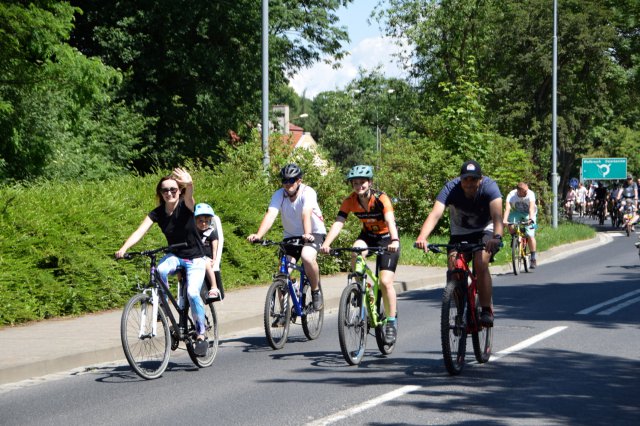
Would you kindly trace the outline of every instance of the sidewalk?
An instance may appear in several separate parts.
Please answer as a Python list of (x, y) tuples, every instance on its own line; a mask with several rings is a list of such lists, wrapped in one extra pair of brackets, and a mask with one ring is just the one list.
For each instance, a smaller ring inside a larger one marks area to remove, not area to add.
[[(121, 360), (126, 365), (120, 339), (120, 321), (122, 309), (67, 319), (57, 319), (0, 329), (0, 385), (97, 364)], [(266, 286), (227, 291), (225, 301), (215, 303), (220, 322), (220, 336), (222, 341), (247, 329), (263, 327), (262, 316), (266, 291)], [(395, 287), (398, 294), (411, 290), (442, 287), (445, 279), (445, 268), (398, 265)], [(559, 260), (569, 255), (609, 242), (612, 237), (601, 233), (594, 239), (557, 247), (546, 252), (538, 253), (538, 265)], [(341, 293), (346, 281), (346, 274), (322, 277), (325, 307), (325, 313), (337, 309)], [(512, 268), (508, 265), (491, 267), (492, 275), (509, 273)]]

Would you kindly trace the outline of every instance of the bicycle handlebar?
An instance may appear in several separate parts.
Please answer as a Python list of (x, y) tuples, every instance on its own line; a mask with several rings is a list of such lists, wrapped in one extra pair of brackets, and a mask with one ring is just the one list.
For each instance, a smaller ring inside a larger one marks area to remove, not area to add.
[(150, 256), (159, 252), (169, 252), (179, 248), (188, 247), (188, 243), (185, 242), (181, 243), (175, 244), (160, 248), (149, 250), (137, 252), (129, 252), (124, 254), (123, 258), (128, 260), (136, 256)]
[(264, 246), (268, 246), (277, 245), (281, 246), (300, 247), (304, 247), (304, 244), (300, 244), (299, 241), (303, 239), (301, 238), (294, 242), (281, 241), (263, 240), (256, 240), (251, 242), (254, 244), (258, 244)]
[[(478, 250), (485, 249), (485, 243), (474, 243), (460, 242), (462, 243), (446, 244), (428, 244), (427, 247), (430, 251), (437, 253), (442, 253), (442, 248), (446, 248), (448, 250), (454, 250), (458, 252), (472, 252)], [(414, 242), (413, 248), (418, 248)]]
[(383, 254), (388, 249), (385, 247), (365, 247), (367, 248), (359, 247), (342, 247), (330, 249), (329, 255), (337, 255), (341, 252), (352, 252), (360, 254), (365, 251), (370, 251), (376, 254)]
[(516, 222), (507, 222), (504, 224), (509, 225), (525, 227), (529, 226), (534, 229), (537, 229), (537, 224), (532, 220), (522, 220), (524, 221)]

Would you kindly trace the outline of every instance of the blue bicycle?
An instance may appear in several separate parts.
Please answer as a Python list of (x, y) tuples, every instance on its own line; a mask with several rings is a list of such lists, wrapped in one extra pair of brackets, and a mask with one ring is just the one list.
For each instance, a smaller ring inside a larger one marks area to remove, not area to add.
[[(284, 251), (284, 246), (299, 247), (304, 246), (299, 241), (293, 240), (278, 242), (266, 240), (259, 240), (254, 243), (266, 246), (279, 245), (279, 255), (280, 262), (278, 271), (273, 277), (273, 281), (267, 292), (264, 310), (264, 327), (267, 340), (272, 349), (281, 349), (286, 343), (289, 333), (291, 323), (295, 323), (300, 318), (304, 334), (310, 341), (319, 337), (322, 328), (324, 315), (324, 308), (316, 311), (313, 307), (310, 283), (305, 273), (303, 265), (298, 265), (290, 261)], [(294, 270), (300, 274), (298, 279), (292, 275)]]

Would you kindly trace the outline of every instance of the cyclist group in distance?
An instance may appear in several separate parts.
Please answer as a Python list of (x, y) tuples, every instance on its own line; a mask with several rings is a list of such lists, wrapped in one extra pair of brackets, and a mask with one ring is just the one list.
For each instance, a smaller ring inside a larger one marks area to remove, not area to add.
[(589, 216), (595, 219), (599, 218), (602, 226), (604, 218), (611, 218), (612, 226), (622, 228), (626, 227), (625, 216), (632, 227), (640, 218), (638, 214), (638, 189), (640, 185), (640, 177), (635, 182), (632, 175), (628, 175), (624, 181), (611, 181), (607, 183), (603, 181), (593, 181), (586, 186), (581, 182), (571, 182), (565, 194), (563, 206), (566, 217), (571, 220), (575, 217)]

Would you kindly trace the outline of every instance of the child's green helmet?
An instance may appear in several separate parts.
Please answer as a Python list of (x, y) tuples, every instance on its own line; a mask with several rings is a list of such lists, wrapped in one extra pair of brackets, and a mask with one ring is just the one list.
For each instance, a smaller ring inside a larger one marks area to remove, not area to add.
[(373, 167), (368, 165), (357, 165), (350, 170), (347, 175), (347, 180), (351, 180), (357, 178), (373, 179)]

